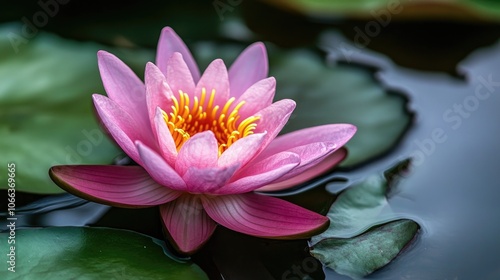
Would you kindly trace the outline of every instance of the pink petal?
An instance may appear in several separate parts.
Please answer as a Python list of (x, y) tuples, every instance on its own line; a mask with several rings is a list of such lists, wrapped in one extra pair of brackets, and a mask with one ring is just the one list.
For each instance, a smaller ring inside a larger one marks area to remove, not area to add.
[(213, 193), (218, 194), (238, 194), (252, 191), (265, 185), (273, 182), (281, 177), (300, 164), (300, 157), (293, 153), (283, 152), (257, 162), (252, 162), (242, 169), (238, 171), (238, 173), (234, 175), (230, 182)]
[(269, 143), (277, 136), (283, 127), (287, 122), (295, 107), (295, 101), (288, 99), (285, 99), (278, 101), (256, 113), (255, 116), (259, 116), (260, 118), (257, 123), (257, 126), (254, 132), (256, 133), (267, 132), (266, 137), (261, 146), (260, 152), (261, 151), (266, 148)]
[(231, 95), (237, 98), (247, 90), (251, 86), (255, 83), (267, 77), (268, 73), (268, 61), (266, 49), (263, 43), (257, 42), (246, 48), (235, 61), (229, 69), (229, 79), (231, 87), (230, 90)]
[(175, 162), (178, 154), (177, 150), (176, 145), (172, 137), (172, 135), (163, 117), (163, 114), (161, 109), (157, 107), (156, 110), (156, 114), (154, 119), (154, 123), (156, 127), (154, 131), (157, 131), (157, 139), (159, 147), (161, 154), (170, 166), (175, 166)]
[(167, 229), (173, 244), (176, 248), (179, 251), (186, 254), (192, 254), (204, 244), (211, 236), (216, 228), (216, 224), (206, 213), (203, 209), (200, 199), (194, 195), (185, 194), (176, 200), (164, 205), (160, 205), (160, 211), (163, 223)]
[(255, 190), (258, 191), (277, 191), (282, 190), (298, 185), (316, 177), (322, 174), (328, 170), (332, 168), (340, 162), (345, 158), (347, 154), (347, 150), (345, 148), (341, 148), (332, 154), (327, 157), (322, 161), (318, 164), (311, 168), (295, 176), (280, 182), (274, 183), (267, 185)]
[[(199, 96), (197, 97), (200, 98), (203, 87), (206, 91), (205, 106), (208, 106), (209, 102), (209, 98), (212, 90), (215, 90), (215, 97), (212, 108), (216, 105), (223, 107), (229, 98), (229, 84), (228, 75), (226, 67), (221, 59), (216, 59), (209, 65), (203, 74), (196, 86), (195, 92), (195, 96)], [(220, 107), (219, 112), (223, 109)]]
[(98, 51), (98, 64), (104, 87), (109, 98), (117, 104), (141, 125), (145, 129), (149, 129), (149, 120), (147, 111), (145, 91), (145, 87), (142, 81), (137, 76), (128, 66), (115, 56), (104, 51)]
[(286, 201), (271, 197), (250, 193), (249, 194), (202, 197), (203, 207), (211, 218), (221, 225), (235, 231), (254, 236), (269, 238), (291, 239), (300, 238), (307, 238), (327, 228), (329, 223), (329, 219), (314, 212), (305, 209)]
[(332, 124), (303, 129), (277, 137), (257, 158), (256, 160), (267, 157), (275, 152), (289, 151), (298, 154), (301, 159), (300, 165), (274, 183), (276, 183), (294, 177), (304, 172), (318, 164), (327, 156), (334, 152), (344, 145), (354, 134), (356, 130), (355, 126), (348, 124)]
[(175, 33), (173, 29), (169, 27), (165, 27), (162, 31), (160, 37), (157, 48), (156, 63), (163, 73), (167, 74), (167, 69), (168, 61), (172, 55), (176, 52), (180, 53), (184, 59), (195, 82), (199, 81), (200, 73), (196, 63), (189, 50), (185, 44), (179, 36)]
[(74, 165), (72, 166), (55, 166), (50, 169), (49, 173), (51, 178), (55, 182), (62, 188), (71, 193), (92, 201), (119, 207), (137, 208), (153, 206), (163, 204), (171, 201), (179, 197), (181, 193), (170, 189), (155, 182), (144, 169), (138, 166), (116, 166)]
[(271, 105), (275, 93), (276, 81), (274, 77), (269, 77), (271, 78), (264, 79), (254, 84), (243, 93), (233, 104), (231, 108), (233, 108), (242, 101), (246, 102), (238, 111), (240, 116), (244, 119), (255, 114), (260, 110), (265, 108)]
[(233, 165), (238, 164), (242, 167), (256, 155), (263, 140), (264, 140), (266, 133), (260, 133), (247, 136), (235, 142), (225, 151), (221, 155), (218, 160), (217, 165), (221, 167)]
[(275, 183), (297, 176), (320, 163), (323, 160), (329, 155), (339, 148), (334, 144), (326, 142), (320, 142), (318, 143), (313, 143), (290, 149), (286, 152), (291, 152), (297, 154), (300, 159), (300, 164), (292, 170), (282, 177), (278, 179)]
[[(146, 96), (149, 120), (155, 120), (156, 111), (157, 107), (163, 108), (168, 110), (172, 105), (171, 99), (173, 95), (172, 91), (167, 83), (165, 76), (160, 71), (155, 65), (150, 62), (146, 64), (145, 76)], [(156, 134), (156, 125), (152, 123), (152, 128), (154, 133)]]
[(186, 182), (188, 191), (191, 193), (204, 194), (214, 194), (219, 192), (217, 190), (225, 186), (238, 169), (240, 165), (234, 165), (232, 166), (221, 167), (213, 168), (199, 168), (193, 167), (189, 168), (185, 174), (184, 173), (183, 180)]
[(175, 169), (182, 177), (190, 167), (194, 167), (203, 169), (204, 168), (216, 167), (218, 158), (218, 146), (217, 141), (212, 131), (205, 131), (196, 134), (183, 144), (183, 145), (179, 151), (175, 165)]
[(273, 140), (269, 145), (262, 153), (259, 157), (266, 157), (271, 154), (278, 152), (285, 151), (301, 146), (307, 145), (308, 144), (322, 142), (335, 144), (337, 147), (341, 147), (350, 140), (356, 131), (356, 127), (350, 124), (328, 124), (330, 125), (325, 125), (307, 128), (288, 133), (280, 136)]
[(169, 58), (165, 76), (166, 76), (166, 80), (174, 95), (178, 96), (180, 90), (192, 96), (195, 94), (195, 81), (192, 76), (190, 71), (182, 55), (176, 52)]
[(136, 145), (143, 163), (142, 165), (154, 180), (160, 184), (161, 184), (175, 190), (184, 191), (186, 190), (186, 185), (182, 179), (171, 166), (167, 164), (163, 158), (154, 151), (142, 143), (137, 140)]
[(142, 140), (148, 143), (151, 143), (151, 136), (148, 135), (147, 131), (144, 131), (134, 118), (132, 117), (112, 100), (102, 95), (94, 94), (93, 97), (94, 104), (98, 115), (101, 121), (117, 143), (124, 151), (128, 155), (135, 161), (140, 164), (141, 160), (137, 151), (134, 141), (138, 140)]

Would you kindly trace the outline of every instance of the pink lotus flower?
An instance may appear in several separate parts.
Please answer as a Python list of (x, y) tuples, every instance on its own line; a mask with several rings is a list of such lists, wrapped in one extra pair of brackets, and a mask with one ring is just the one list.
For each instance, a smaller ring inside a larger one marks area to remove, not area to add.
[(267, 76), (268, 69), (266, 49), (262, 43), (256, 43), (244, 50), (228, 71), (221, 59), (214, 60), (201, 76), (193, 57), (183, 42), (172, 29), (167, 27), (163, 29), (158, 47), (156, 65), (150, 62), (146, 66), (144, 83), (119, 59), (103, 50), (98, 53), (98, 64), (107, 96), (94, 94), (93, 99), (97, 113), (105, 127), (120, 147), (136, 162), (139, 166), (56, 166), (51, 168), (50, 177), (63, 189), (90, 200), (119, 207), (139, 208), (159, 205), (162, 219), (173, 244), (180, 252), (192, 253), (208, 240), (218, 224), (245, 234), (269, 238), (306, 238), (326, 228), (329, 222), (328, 218), (280, 199), (253, 192), (280, 190), (308, 180), (331, 168), (345, 157), (346, 149), (340, 149), (355, 133), (356, 128), (348, 124), (333, 124), (305, 129), (277, 137), (295, 107), (294, 101), (285, 99), (272, 103), (275, 90), (275, 79)]

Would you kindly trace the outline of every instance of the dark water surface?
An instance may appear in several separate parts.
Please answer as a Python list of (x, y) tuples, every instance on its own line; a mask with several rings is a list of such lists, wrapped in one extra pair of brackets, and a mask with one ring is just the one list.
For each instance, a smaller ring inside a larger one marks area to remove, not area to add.
[[(352, 182), (366, 177), (370, 174), (382, 172), (395, 163), (408, 157), (412, 158), (411, 172), (400, 181), (398, 192), (390, 199), (391, 216), (412, 218), (422, 226), (421, 234), (412, 247), (386, 267), (367, 278), (376, 279), (500, 279), (500, 86), (500, 42), (490, 47), (477, 50), (458, 65), (458, 72), (463, 75), (463, 80), (440, 73), (421, 72), (398, 67), (381, 55), (360, 50), (352, 54), (351, 61), (369, 63), (379, 68), (378, 75), (381, 81), (389, 87), (407, 94), (410, 100), (410, 110), (416, 113), (414, 124), (400, 144), (388, 155), (362, 167), (342, 174)], [(326, 268), (327, 279), (349, 279)], [(325, 38), (326, 46), (334, 39), (337, 44), (342, 37), (335, 36)], [(328, 187), (334, 192), (340, 187), (336, 184)], [(341, 55), (332, 53), (332, 58), (342, 59)]]

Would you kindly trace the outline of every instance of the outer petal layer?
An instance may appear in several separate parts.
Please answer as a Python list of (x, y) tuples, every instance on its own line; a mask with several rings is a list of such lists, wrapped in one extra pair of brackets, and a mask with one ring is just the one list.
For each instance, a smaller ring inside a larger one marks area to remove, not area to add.
[(217, 162), (218, 166), (222, 167), (231, 165), (238, 164), (242, 167), (256, 155), (261, 144), (265, 137), (266, 133), (260, 133), (247, 136), (240, 139), (234, 143), (219, 157)]
[(143, 83), (128, 66), (115, 56), (104, 51), (98, 51), (98, 64), (104, 87), (108, 96), (125, 111), (129, 113), (132, 117), (146, 129), (149, 129), (149, 120), (147, 111), (145, 91), (145, 87)]
[(147, 172), (142, 168), (138, 166), (115, 166), (109, 165), (103, 166), (81, 165), (75, 165), (73, 166), (55, 166), (50, 169), (49, 174), (53, 181), (57, 183), (60, 187), (71, 193), (92, 201), (114, 206), (133, 208), (149, 207), (166, 203), (171, 201), (179, 197), (181, 193), (167, 188), (154, 182)]
[(161, 154), (170, 166), (175, 166), (175, 162), (177, 158), (178, 152), (174, 141), (171, 133), (163, 117), (163, 112), (158, 106), (156, 109), (156, 113), (154, 121), (155, 129), (157, 133), (157, 139), (159, 147)]
[(300, 159), (300, 164), (298, 165), (292, 170), (274, 182), (278, 182), (292, 178), (298, 176), (305, 172), (309, 169), (314, 167), (327, 157), (330, 154), (338, 148), (335, 144), (329, 143), (320, 142), (318, 143), (313, 143), (288, 150), (287, 152), (296, 153)]
[(202, 197), (203, 206), (210, 217), (223, 226), (236, 231), (246, 234), (260, 237), (286, 239), (307, 238), (327, 228), (329, 223), (328, 218), (280, 199), (252, 193), (238, 195), (231, 195), (208, 197)]
[(238, 111), (243, 120), (244, 119), (271, 105), (275, 94), (276, 81), (274, 77), (269, 77), (269, 78), (261, 80), (254, 84), (245, 91), (233, 104), (232, 108), (233, 108), (242, 101), (246, 102)]
[(321, 142), (334, 144), (340, 148), (352, 138), (356, 131), (356, 127), (350, 124), (328, 124), (330, 125), (325, 125), (307, 128), (291, 132), (280, 136), (274, 139), (264, 151), (260, 155), (260, 157), (266, 157), (272, 154), (293, 149), (297, 147), (313, 143), (317, 143)]
[(167, 73), (166, 72), (168, 61), (172, 55), (176, 52), (181, 53), (188, 67), (195, 82), (199, 80), (200, 75), (199, 70), (196, 63), (189, 50), (180, 37), (175, 33), (173, 29), (169, 27), (162, 28), (162, 30), (158, 44), (156, 59), (156, 65), (161, 69), (163, 73)]
[(266, 138), (264, 140), (261, 147), (261, 151), (267, 147), (269, 143), (271, 143), (282, 129), (287, 122), (294, 109), (296, 105), (294, 101), (289, 99), (284, 99), (274, 103), (255, 114), (256, 116), (260, 117), (256, 127), (255, 133), (267, 132)]
[(209, 217), (203, 209), (200, 199), (197, 196), (185, 194), (178, 199), (165, 205), (160, 206), (160, 211), (163, 223), (167, 229), (174, 244), (179, 251), (187, 254), (191, 254), (203, 245), (210, 237), (213, 233), (216, 227), (216, 223)]
[(348, 124), (332, 124), (303, 129), (286, 134), (278, 137), (272, 141), (266, 149), (260, 154), (256, 160), (264, 158), (277, 152), (278, 153), (285, 151), (293, 152), (299, 155), (301, 159), (300, 165), (277, 181), (286, 180), (299, 175), (314, 167), (321, 162), (328, 156), (343, 146), (354, 134), (356, 130), (355, 126)]
[(238, 173), (232, 178), (230, 183), (225, 185), (216, 191), (217, 194), (236, 194), (249, 192), (275, 181), (294, 168), (301, 162), (299, 156), (293, 153), (284, 152), (272, 156), (261, 161), (253, 163), (238, 171)]
[(173, 95), (172, 91), (165, 78), (165, 77), (156, 66), (149, 61), (146, 66), (145, 75), (146, 101), (147, 99), (148, 117), (151, 121), (151, 125), (154, 133), (156, 133), (156, 127), (152, 121), (156, 115), (156, 111), (158, 107), (163, 108), (170, 108), (172, 104), (171, 100)]
[(183, 177), (184, 181), (186, 182), (188, 191), (194, 193), (205, 194), (209, 194), (216, 193), (219, 188), (225, 187), (227, 183), (236, 171), (240, 165), (235, 165), (231, 166), (212, 168), (200, 168), (192, 167), (187, 170)]
[(326, 158), (318, 164), (311, 168), (295, 176), (280, 182), (270, 184), (255, 190), (258, 191), (277, 191), (282, 190), (298, 185), (316, 177), (320, 175), (328, 170), (332, 168), (340, 162), (346, 157), (347, 153), (346, 148), (341, 148)]
[(159, 183), (167, 187), (175, 190), (184, 191), (186, 190), (186, 185), (180, 176), (176, 172), (162, 157), (142, 143), (138, 141), (136, 143), (143, 165), (142, 165), (154, 180)]
[(134, 141), (139, 140), (145, 141), (147, 143), (151, 143), (152, 132), (148, 138), (148, 133), (140, 129), (140, 125), (126, 112), (112, 100), (105, 96), (94, 93), (93, 98), (94, 104), (98, 115), (101, 121), (117, 143), (124, 151), (128, 155), (135, 161), (140, 164), (141, 160), (135, 146)]
[(266, 49), (263, 43), (257, 42), (248, 47), (242, 52), (229, 69), (229, 79), (231, 86), (230, 91), (231, 95), (237, 98), (247, 90), (251, 86), (258, 81), (267, 77), (268, 71), (268, 62)]

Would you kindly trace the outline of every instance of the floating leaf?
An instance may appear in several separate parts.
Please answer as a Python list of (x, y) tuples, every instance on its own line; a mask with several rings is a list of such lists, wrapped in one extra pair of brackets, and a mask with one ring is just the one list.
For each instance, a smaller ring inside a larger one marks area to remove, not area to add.
[[(0, 278), (5, 280), (9, 276), (14, 276), (18, 279), (146, 279), (207, 279), (206, 275), (198, 266), (188, 263), (180, 263), (171, 259), (165, 255), (160, 241), (150, 237), (129, 231), (103, 228), (59, 227), (52, 228), (16, 230), (15, 243), (8, 246), (15, 246), (15, 274), (5, 269), (0, 270)], [(0, 239), (3, 244), (7, 244), (9, 233), (0, 233)]]
[(402, 174), (408, 166), (410, 160), (403, 160), (385, 172), (383, 176), (374, 175), (352, 186), (341, 193), (333, 204), (328, 213), (330, 225), (327, 230), (311, 239), (311, 254), (337, 272), (355, 278), (363, 277), (389, 263), (415, 235), (419, 227), (417, 223), (410, 220), (403, 220), (393, 221), (401, 218), (394, 213), (390, 207), (387, 197), (388, 193), (394, 190)]
[(335, 238), (325, 239), (316, 244), (310, 251), (312, 255), (337, 272), (337, 273), (349, 276), (353, 278), (361, 278), (386, 265), (399, 254), (402, 249), (414, 238), (417, 233), (419, 228), (418, 224), (410, 220), (399, 220), (376, 227), (361, 235), (349, 239)]
[(322, 233), (312, 237), (311, 242), (313, 245), (323, 239), (334, 238), (349, 238), (359, 234), (374, 226), (393, 220), (397, 217), (389, 206), (388, 196), (392, 193), (397, 192), (397, 187), (402, 175), (405, 175), (408, 171), (410, 159), (406, 159), (399, 162), (385, 171), (383, 176), (373, 175), (362, 181), (355, 183), (340, 194), (330, 208), (327, 215), (330, 220), (330, 225), (328, 229)]
[[(23, 41), (15, 36), (20, 25), (10, 25), (0, 27), (0, 117), (3, 121), (0, 125), (0, 151), (2, 151), (1, 166), (7, 166), (7, 162), (16, 163), (16, 190), (37, 193), (52, 193), (63, 192), (48, 178), (48, 170), (51, 166), (61, 164), (109, 164), (121, 152), (110, 141), (97, 124), (91, 99), (91, 93), (104, 93), (97, 66), (96, 52), (104, 47), (91, 43), (82, 43), (62, 39), (53, 35), (41, 32), (32, 39)], [(110, 50), (126, 61), (130, 65), (141, 65), (137, 69), (143, 72), (144, 63), (154, 55), (150, 51), (130, 51)], [(0, 188), (6, 188), (6, 172), (1, 172)]]
[(348, 238), (361, 233), (374, 225), (386, 222), (393, 217), (389, 207), (386, 195), (387, 189), (387, 182), (382, 178), (378, 176), (372, 176), (364, 181), (350, 187), (338, 196), (336, 200), (331, 207), (327, 215), (330, 219), (330, 226), (326, 231), (312, 238), (312, 244), (321, 240), (333, 237)]

